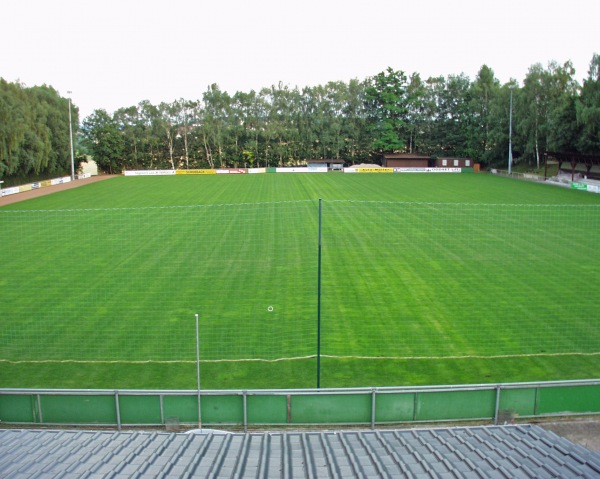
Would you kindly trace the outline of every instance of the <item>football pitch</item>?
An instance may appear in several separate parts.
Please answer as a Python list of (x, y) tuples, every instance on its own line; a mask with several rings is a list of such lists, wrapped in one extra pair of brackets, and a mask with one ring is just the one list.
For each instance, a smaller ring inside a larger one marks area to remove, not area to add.
[(196, 346), (200, 352), (202, 389), (315, 388), (319, 354), (321, 387), (391, 386), (563, 380), (600, 377), (600, 302), (594, 291), (600, 283), (600, 195), (480, 174), (289, 174), (121, 177), (0, 208), (0, 238), (3, 250), (0, 274), (0, 387), (187, 389), (196, 388)]

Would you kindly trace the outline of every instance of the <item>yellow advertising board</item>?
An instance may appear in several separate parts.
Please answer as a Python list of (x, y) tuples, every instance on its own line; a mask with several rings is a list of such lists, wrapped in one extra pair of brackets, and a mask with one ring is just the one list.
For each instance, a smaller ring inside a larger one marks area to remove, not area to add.
[(216, 170), (214, 169), (193, 169), (189, 170), (178, 170), (176, 171), (176, 175), (212, 175), (216, 174)]
[(356, 170), (360, 173), (392, 173), (394, 172), (393, 168), (359, 168)]

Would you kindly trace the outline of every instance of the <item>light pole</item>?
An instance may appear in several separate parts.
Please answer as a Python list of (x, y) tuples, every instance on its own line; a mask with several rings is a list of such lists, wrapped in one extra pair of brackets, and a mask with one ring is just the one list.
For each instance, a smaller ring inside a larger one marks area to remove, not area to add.
[(508, 163), (508, 174), (511, 175), (511, 168), (513, 159), (512, 154), (512, 111), (513, 95), (513, 91), (514, 85), (509, 85), (510, 92), (510, 96), (509, 119), (509, 140)]
[(70, 148), (71, 170), (71, 181), (74, 181), (75, 177), (74, 164), (73, 139), (72, 127), (71, 104), (71, 99), (70, 95), (73, 93), (70, 91), (68, 91), (69, 97), (69, 121), (70, 143)]

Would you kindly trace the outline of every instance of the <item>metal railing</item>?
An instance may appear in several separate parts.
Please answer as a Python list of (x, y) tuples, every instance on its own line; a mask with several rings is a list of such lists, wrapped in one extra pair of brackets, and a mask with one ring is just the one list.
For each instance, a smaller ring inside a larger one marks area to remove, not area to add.
[(107, 426), (120, 428), (130, 426), (164, 426), (170, 422), (191, 427), (215, 426), (248, 428), (259, 426), (278, 426), (283, 427), (329, 425), (362, 425), (374, 428), (378, 425), (427, 422), (474, 421), (509, 422), (517, 418), (527, 418), (600, 414), (600, 380), (585, 380), (530, 383), (512, 383), (447, 386), (280, 390), (207, 390), (200, 393), (196, 390), (102, 390), (0, 389), (0, 422), (6, 425), (55, 426)]

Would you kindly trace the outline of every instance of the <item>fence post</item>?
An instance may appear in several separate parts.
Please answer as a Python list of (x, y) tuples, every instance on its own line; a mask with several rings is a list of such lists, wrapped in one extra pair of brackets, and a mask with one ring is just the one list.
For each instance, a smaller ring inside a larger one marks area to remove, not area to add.
[(117, 426), (118, 431), (121, 431), (121, 422), (120, 413), (119, 398), (119, 394), (118, 389), (114, 391), (115, 403), (117, 424)]
[(376, 413), (376, 388), (373, 388), (371, 393), (372, 397), (371, 406), (372, 407), (371, 414), (371, 429), (373, 430), (375, 429)]
[(417, 392), (414, 393), (413, 402), (413, 421), (416, 421), (418, 413), (417, 414), (418, 409), (419, 399), (419, 393)]
[(247, 433), (247, 425), (248, 427), (247, 419), (247, 391), (245, 390), (242, 392), (243, 396), (243, 422), (244, 432)]
[(499, 407), (500, 403), (501, 387), (500, 385), (496, 385), (496, 398), (494, 414), (493, 421), (494, 419), (494, 425), (497, 425), (498, 423)]
[(40, 394), (37, 394), (37, 403), (38, 415), (38, 419), (40, 424), (43, 424), (43, 416), (41, 402)]
[(164, 414), (164, 398), (163, 394), (160, 394), (159, 397), (160, 414), (161, 420), (161, 425), (165, 425), (166, 424)]

